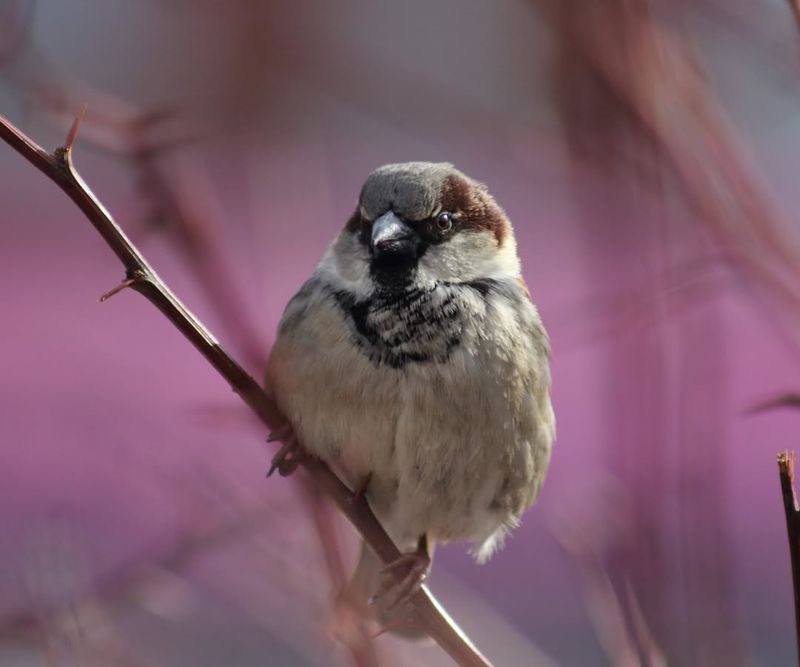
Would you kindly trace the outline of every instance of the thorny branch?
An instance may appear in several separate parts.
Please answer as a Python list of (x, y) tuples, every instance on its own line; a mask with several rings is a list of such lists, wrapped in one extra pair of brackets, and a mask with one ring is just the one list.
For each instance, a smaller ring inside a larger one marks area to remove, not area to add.
[[(174, 174), (186, 171), (188, 165), (181, 165), (168, 176), (165, 168), (159, 163), (165, 152), (185, 143), (184, 139), (156, 141), (151, 135), (156, 126), (167, 120), (172, 113), (166, 110), (115, 118), (112, 112), (101, 110), (102, 134), (95, 132), (93, 144), (129, 161), (136, 171), (139, 188), (144, 198), (151, 203), (150, 230), (166, 227), (177, 248), (184, 253), (193, 276), (203, 288), (204, 295), (221, 322), (236, 323), (226, 334), (241, 352), (247, 367), (263, 370), (267, 363), (262, 337), (236, 286), (231, 264), (224, 252), (224, 239), (220, 239), (209, 210), (219, 210), (211, 184), (195, 170), (190, 178), (176, 179)], [(300, 499), (313, 522), (334, 596), (345, 584), (346, 572), (340, 545), (331, 524), (332, 510), (315, 486), (306, 479), (297, 477)], [(371, 667), (379, 662), (367, 628), (361, 627), (346, 642), (355, 667)], [(104, 301), (131, 284), (124, 281), (100, 298)]]
[[(82, 124), (82, 132), (93, 146), (129, 161), (136, 171), (137, 183), (144, 199), (151, 203), (150, 229), (167, 225), (178, 249), (184, 253), (195, 278), (221, 321), (237, 323), (227, 334), (240, 352), (248, 367), (263, 370), (266, 360), (262, 336), (236, 288), (230, 264), (215, 233), (207, 211), (215, 208), (210, 187), (200, 188), (196, 174), (191, 180), (191, 192), (186, 182), (168, 178), (160, 162), (167, 152), (186, 143), (190, 137), (155, 140), (153, 134), (175, 115), (172, 110), (164, 109), (143, 113), (116, 97), (75, 82), (68, 86), (37, 56), (35, 68), (24, 77), (24, 88), (51, 117), (60, 124), (76, 96), (72, 89), (78, 87), (80, 97), (91, 101), (92, 111)], [(330, 579), (332, 594), (336, 595), (344, 584), (346, 574), (340, 546), (330, 523), (332, 510), (310, 480), (297, 478), (300, 497), (313, 521)], [(9, 20), (0, 24), (0, 66), (6, 66), (24, 48), (36, 50), (29, 37), (34, 0), (9, 4)], [(367, 629), (363, 626), (346, 642), (354, 667), (371, 667), (379, 662)], [(126, 280), (102, 296), (102, 301), (131, 285), (132, 280)], [(201, 203), (197, 202), (199, 190), (206, 195)], [(71, 144), (75, 137), (68, 137), (66, 143)], [(80, 115), (85, 116), (85, 105)]]
[(800, 664), (800, 510), (797, 504), (794, 482), (795, 456), (793, 452), (786, 451), (779, 454), (778, 459), (779, 472), (783, 502), (786, 519), (793, 583), (795, 611), (795, 618), (796, 638), (798, 654), (798, 660)]
[[(261, 387), (219, 344), (214, 337), (175, 296), (115, 222), (111, 215), (94, 195), (73, 166), (72, 145), (77, 129), (78, 119), (69, 136), (71, 140), (50, 154), (34, 142), (4, 117), (0, 115), (0, 137), (15, 150), (60, 187), (81, 210), (124, 266), (129, 287), (142, 294), (178, 329), (228, 382), (232, 388), (268, 428), (276, 430), (288, 422)], [(300, 464), (324, 493), (332, 500), (384, 562), (389, 563), (401, 555), (366, 503), (357, 501), (353, 494), (323, 462), (304, 456)], [(412, 599), (415, 621), (462, 667), (487, 667), (491, 665), (424, 586)]]

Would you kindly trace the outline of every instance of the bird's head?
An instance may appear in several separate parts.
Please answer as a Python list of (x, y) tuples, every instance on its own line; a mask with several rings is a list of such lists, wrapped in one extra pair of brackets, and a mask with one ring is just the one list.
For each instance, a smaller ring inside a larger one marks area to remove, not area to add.
[(363, 290), (367, 281), (384, 287), (400, 287), (412, 284), (432, 285), (439, 282), (466, 282), (478, 279), (518, 275), (520, 270), (512, 226), (485, 186), (471, 179), (448, 163), (412, 162), (386, 165), (375, 170), (367, 178), (362, 188), (357, 209), (322, 263), (334, 264), (340, 277), (358, 282)]

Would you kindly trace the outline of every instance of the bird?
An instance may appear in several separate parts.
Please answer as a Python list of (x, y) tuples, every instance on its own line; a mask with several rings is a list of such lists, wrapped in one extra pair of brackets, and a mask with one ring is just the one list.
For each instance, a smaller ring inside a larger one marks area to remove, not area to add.
[(512, 223), (485, 186), (447, 163), (409, 162), (382, 166), (370, 173), (362, 186), (355, 211), (322, 256), (313, 273), (287, 305), (267, 364), (266, 387), (290, 423), (277, 437), (285, 443), (272, 465), (289, 472), (298, 452), (326, 461), (369, 506), (403, 555), (386, 567), (368, 545), (362, 544), (359, 562), (340, 599), (350, 612), (388, 624), (409, 616), (398, 616), (428, 576), (436, 543), (467, 542), (479, 564), (489, 559), (538, 496), (549, 464), (556, 429), (550, 394), (550, 340), (522, 275)]

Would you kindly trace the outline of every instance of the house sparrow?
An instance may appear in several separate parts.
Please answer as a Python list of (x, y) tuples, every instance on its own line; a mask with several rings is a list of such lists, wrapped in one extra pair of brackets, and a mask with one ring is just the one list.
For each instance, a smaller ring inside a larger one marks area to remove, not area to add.
[(408, 600), (426, 578), (435, 542), (470, 540), (479, 563), (487, 560), (537, 497), (549, 462), (556, 427), (550, 400), (549, 341), (522, 277), (511, 223), (485, 187), (446, 163), (413, 162), (383, 166), (367, 176), (355, 212), (325, 253), (316, 270), (286, 308), (269, 362), (266, 384), (295, 431), (280, 438), (289, 443), (274, 464), (281, 467), (296, 435), (304, 450), (330, 464), (352, 488), (363, 491), (372, 509), (404, 556), (385, 568), (366, 545), (344, 597), (356, 608), (367, 611), (366, 600), (378, 598), (382, 621), (398, 603)]

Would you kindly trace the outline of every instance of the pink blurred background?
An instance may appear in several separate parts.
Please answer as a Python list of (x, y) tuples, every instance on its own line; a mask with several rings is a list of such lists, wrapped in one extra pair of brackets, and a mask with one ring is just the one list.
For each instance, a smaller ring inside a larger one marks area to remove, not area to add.
[[(775, 454), (796, 444), (799, 415), (787, 409), (750, 414), (758, 403), (797, 388), (800, 255), (796, 235), (800, 83), (800, 35), (787, 2), (611, 0), (603, 5), (545, 2), (295, 2), (144, 0), (0, 0), (0, 111), (46, 147), (57, 147), (84, 101), (90, 108), (75, 150), (79, 171), (175, 292), (253, 373), (259, 374), (283, 308), (352, 211), (364, 176), (381, 163), (445, 159), (488, 185), (515, 225), (525, 276), (551, 334), (558, 442), (541, 499), (502, 552), (481, 568), (456, 544), (438, 552), (431, 587), (490, 659), (499, 665), (790, 665), (795, 659), (791, 581)], [(263, 432), (228, 387), (152, 306), (130, 291), (100, 305), (96, 299), (122, 279), (122, 269), (91, 226), (54, 185), (3, 144), (0, 148), (0, 305), (3, 339), (0, 369), (0, 665), (216, 666), (360, 664), (328, 636), (337, 584), (301, 483), (264, 476), (270, 454)], [(370, 647), (379, 665), (450, 665), (438, 648), (406, 644), (386, 636)], [(357, 540), (345, 522), (324, 511), (350, 569)]]

